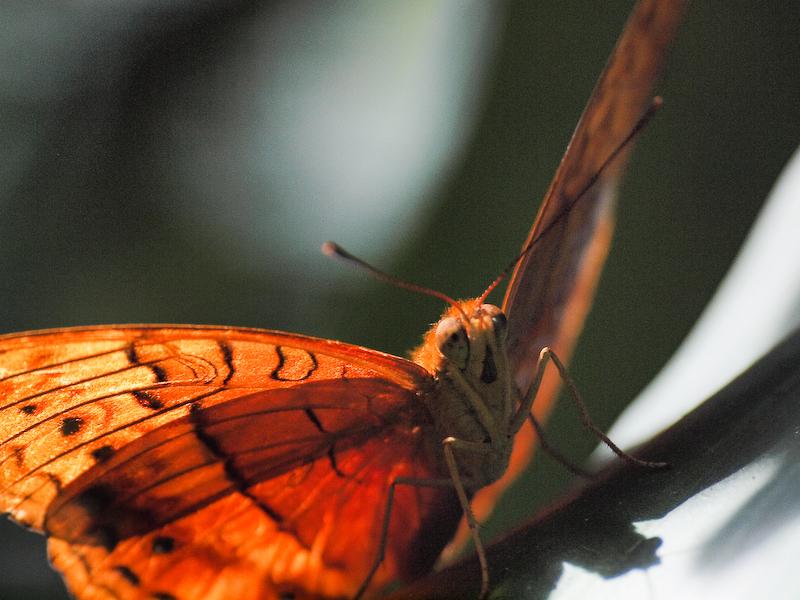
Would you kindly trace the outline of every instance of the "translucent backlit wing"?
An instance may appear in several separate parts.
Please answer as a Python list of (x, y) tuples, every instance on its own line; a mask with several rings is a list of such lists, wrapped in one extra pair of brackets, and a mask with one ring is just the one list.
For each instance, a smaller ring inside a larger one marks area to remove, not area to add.
[[(0, 417), (3, 507), (16, 519), (49, 535), (52, 560), (78, 597), (209, 597), (240, 587), (253, 597), (270, 597), (284, 591), (344, 596), (353, 594), (375, 560), (389, 484), (398, 476), (425, 478), (440, 476), (428, 442), (429, 426), (416, 395), (429, 384), (429, 375), (409, 361), (341, 343), (271, 332), (245, 329), (147, 326), (60, 330), (0, 337)], [(375, 585), (428, 570), (461, 514), (451, 490), (398, 487), (386, 558), (374, 581)]]
[[(569, 357), (592, 300), (596, 283), (606, 256), (613, 227), (613, 203), (616, 181), (624, 166), (627, 151), (623, 151), (601, 172), (601, 167), (624, 142), (651, 101), (654, 86), (663, 67), (668, 47), (673, 39), (686, 4), (685, 0), (641, 0), (635, 7), (586, 106), (523, 247), (534, 246), (517, 265), (510, 280), (502, 307), (508, 318), (508, 349), (511, 368), (521, 397), (529, 392), (540, 350), (549, 345), (564, 361)], [(472, 508), (480, 518), (485, 518), (494, 506), (500, 494), (511, 484), (530, 461), (534, 440), (531, 428), (526, 426), (518, 433), (509, 469), (499, 481), (476, 494)], [(558, 388), (558, 376), (548, 371), (537, 396), (533, 411), (542, 418), (549, 411)], [(463, 526), (458, 540), (467, 539)]]

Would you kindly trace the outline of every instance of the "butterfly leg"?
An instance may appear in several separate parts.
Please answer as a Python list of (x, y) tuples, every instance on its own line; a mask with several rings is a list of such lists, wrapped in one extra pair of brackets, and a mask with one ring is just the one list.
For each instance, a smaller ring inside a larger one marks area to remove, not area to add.
[(354, 596), (354, 600), (358, 600), (362, 597), (370, 583), (375, 573), (383, 561), (385, 556), (385, 552), (394, 500), (395, 488), (399, 485), (406, 485), (416, 487), (453, 487), (454, 483), (451, 479), (425, 479), (405, 477), (397, 477), (389, 485), (384, 515), (381, 528), (379, 544), (375, 559), (367, 575)]
[(583, 426), (602, 442), (607, 445), (609, 449), (622, 459), (634, 465), (649, 468), (662, 468), (667, 467), (668, 463), (653, 461), (648, 461), (637, 458), (623, 451), (599, 428), (592, 421), (586, 405), (582, 399), (575, 383), (562, 362), (551, 348), (545, 347), (540, 352), (534, 380), (527, 397), (522, 403), (512, 423), (512, 431), (516, 432), (521, 427), (523, 422), (531, 416), (531, 409), (536, 395), (540, 386), (547, 363), (552, 361), (559, 373), (561, 379), (565, 385), (579, 412), (580, 419)]
[(446, 479), (423, 479), (404, 477), (398, 477), (390, 482), (381, 530), (379, 547), (375, 560), (368, 573), (355, 595), (353, 600), (359, 600), (366, 590), (371, 580), (384, 558), (394, 500), (395, 487), (399, 485), (407, 485), (417, 487), (454, 487), (465, 515), (481, 566), (481, 589), (479, 600), (483, 600), (488, 594), (489, 573), (488, 564), (483, 546), (478, 533), (478, 523), (472, 511), (463, 483), (459, 474), (456, 461), (453, 452), (453, 448), (467, 451), (484, 453), (488, 451), (486, 444), (459, 440), (449, 436), (443, 442), (443, 450), (450, 477)]
[(536, 433), (536, 438), (543, 451), (569, 471), (578, 476), (589, 480), (593, 477), (591, 473), (580, 467), (572, 462), (552, 445), (547, 439), (545, 431), (541, 424), (531, 411), (528, 415), (529, 420)]
[(527, 397), (523, 399), (516, 413), (512, 419), (510, 426), (510, 432), (513, 436), (518, 432), (531, 413), (532, 406), (541, 384), (547, 363), (550, 357), (556, 356), (549, 347), (544, 347), (540, 353), (537, 363), (535, 375), (530, 387)]
[(450, 476), (466, 518), (467, 524), (474, 544), (481, 568), (481, 588), (479, 599), (482, 600), (488, 596), (489, 574), (488, 564), (484, 548), (480, 538), (478, 530), (479, 524), (475, 517), (459, 474), (457, 465), (453, 451), (454, 448), (459, 450), (483, 453), (488, 452), (490, 447), (483, 443), (470, 442), (448, 437), (443, 442), (444, 455)]

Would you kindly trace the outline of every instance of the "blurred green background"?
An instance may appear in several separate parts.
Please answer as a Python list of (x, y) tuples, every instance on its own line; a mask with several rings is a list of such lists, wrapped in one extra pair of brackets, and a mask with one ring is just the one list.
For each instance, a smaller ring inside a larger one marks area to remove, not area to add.
[[(517, 251), (632, 2), (559, 1), (358, 3), (268, 2), (7, 3), (0, 7), (0, 120), (3, 142), (0, 168), (0, 331), (95, 323), (180, 322), (260, 326), (340, 339), (402, 355), (443, 309), (436, 301), (385, 286), (319, 255), (319, 243), (330, 238), (392, 273), (461, 298), (478, 294)], [(723, 275), (778, 174), (800, 140), (799, 4), (775, 0), (755, 3), (697, 2), (690, 7), (659, 88), (666, 106), (640, 138), (621, 191), (618, 231), (596, 301), (571, 367), (599, 425), (605, 427), (661, 367), (691, 326)], [(65, 598), (59, 579), (46, 568), (43, 540), (3, 521), (0, 525), (0, 598)], [(499, 507), (488, 535), (518, 523), (569, 484), (569, 476), (545, 457)], [(565, 402), (550, 423), (552, 439), (578, 461), (595, 446)]]

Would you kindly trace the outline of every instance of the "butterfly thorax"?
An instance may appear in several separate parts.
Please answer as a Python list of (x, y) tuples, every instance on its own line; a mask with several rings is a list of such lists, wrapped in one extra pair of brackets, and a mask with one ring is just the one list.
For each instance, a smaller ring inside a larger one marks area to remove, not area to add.
[(505, 346), (505, 316), (499, 308), (489, 304), (478, 305), (477, 300), (468, 300), (448, 309), (437, 324), (426, 334), (423, 344), (413, 352), (413, 359), (432, 373), (435, 381), (435, 392), (424, 397), (441, 442), (450, 437), (467, 444), (454, 445), (454, 453), (465, 488), (474, 491), (497, 480), (507, 468), (516, 429), (514, 425), (518, 400), (513, 394)]

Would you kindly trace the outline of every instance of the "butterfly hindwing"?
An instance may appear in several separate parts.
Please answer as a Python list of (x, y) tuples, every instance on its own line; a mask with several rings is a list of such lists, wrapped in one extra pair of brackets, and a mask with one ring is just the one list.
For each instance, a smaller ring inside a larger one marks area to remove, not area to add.
[[(271, 594), (292, 592), (299, 598), (319, 596), (350, 597), (364, 578), (376, 555), (386, 495), (390, 482), (397, 476), (429, 476), (412, 433), (396, 431), (379, 439), (374, 437), (352, 452), (342, 451), (334, 463), (326, 456), (240, 491), (231, 492), (211, 504), (142, 535), (126, 537), (108, 548), (95, 544), (71, 544), (55, 537), (50, 542), (55, 565), (64, 572), (69, 586), (87, 597), (94, 597), (80, 586), (81, 582), (96, 592), (97, 586), (110, 586), (122, 597), (141, 593), (143, 598), (169, 594), (180, 597), (224, 598), (230, 597), (231, 590), (239, 590), (244, 598), (278, 597)], [(458, 504), (450, 490), (399, 486), (396, 491), (395, 508), (387, 539), (386, 560), (376, 575), (376, 586), (399, 575), (409, 577), (424, 572), (451, 534), (459, 516)]]

